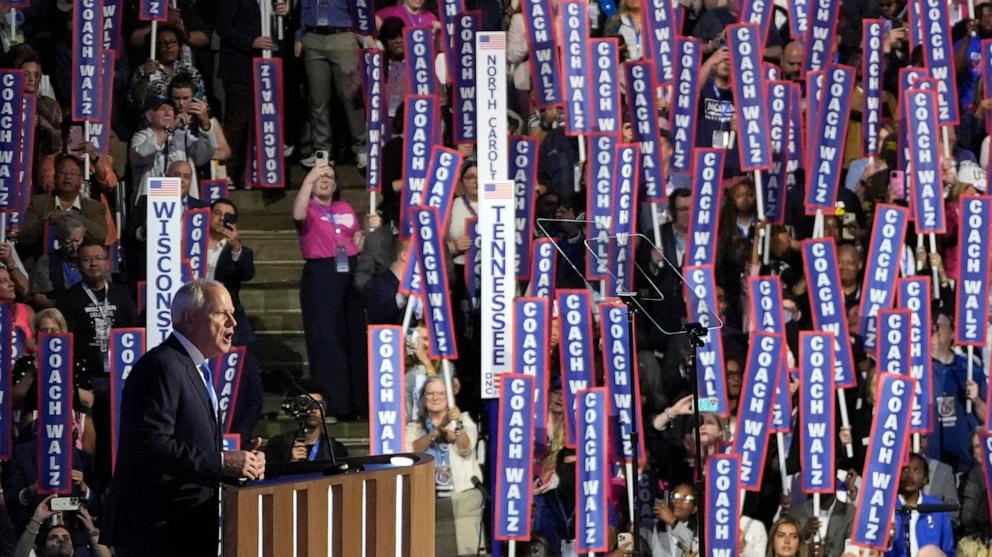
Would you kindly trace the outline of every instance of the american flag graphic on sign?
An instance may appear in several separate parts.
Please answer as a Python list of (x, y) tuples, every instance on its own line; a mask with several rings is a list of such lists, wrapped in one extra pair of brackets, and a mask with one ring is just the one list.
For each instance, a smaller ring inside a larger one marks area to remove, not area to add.
[(496, 183), (487, 183), (484, 187), (485, 196), (487, 200), (512, 200), (514, 195), (512, 182), (500, 182)]
[(152, 197), (179, 197), (180, 193), (180, 178), (149, 178), (148, 183), (148, 195)]
[(501, 50), (505, 49), (505, 35), (501, 32), (495, 32), (491, 33), (478, 33), (480, 50)]

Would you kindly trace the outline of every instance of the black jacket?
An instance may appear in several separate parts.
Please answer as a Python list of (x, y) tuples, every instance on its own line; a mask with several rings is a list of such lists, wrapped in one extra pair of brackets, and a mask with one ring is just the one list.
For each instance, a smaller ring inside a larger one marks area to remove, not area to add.
[(261, 18), (258, 1), (254, 0), (221, 0), (216, 11), (216, 31), (221, 37), (218, 76), (224, 81), (252, 83), (252, 58), (262, 52), (252, 47), (253, 41), (261, 35)]

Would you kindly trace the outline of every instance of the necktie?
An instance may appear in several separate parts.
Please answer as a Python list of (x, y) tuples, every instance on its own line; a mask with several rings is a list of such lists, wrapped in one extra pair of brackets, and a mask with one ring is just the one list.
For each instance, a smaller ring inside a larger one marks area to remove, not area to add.
[(206, 384), (206, 389), (210, 400), (212, 404), (215, 416), (218, 409), (218, 402), (212, 380), (212, 375), (208, 361), (204, 361), (199, 367), (200, 370)]

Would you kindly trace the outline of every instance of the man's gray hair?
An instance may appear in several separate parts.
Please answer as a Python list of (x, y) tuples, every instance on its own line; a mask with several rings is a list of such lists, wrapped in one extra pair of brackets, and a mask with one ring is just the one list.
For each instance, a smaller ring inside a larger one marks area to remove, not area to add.
[(210, 288), (216, 288), (225, 289), (224, 285), (220, 281), (205, 279), (197, 279), (183, 285), (174, 296), (171, 307), (171, 319), (174, 326), (181, 321), (184, 314), (191, 311), (195, 312), (203, 309), (207, 301), (207, 290)]

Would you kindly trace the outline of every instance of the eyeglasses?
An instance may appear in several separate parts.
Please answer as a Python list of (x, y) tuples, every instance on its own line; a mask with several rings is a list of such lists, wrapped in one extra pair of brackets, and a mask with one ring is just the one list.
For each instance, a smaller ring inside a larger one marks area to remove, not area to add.
[(695, 497), (692, 495), (687, 494), (687, 495), (676, 493), (671, 496), (671, 500), (674, 502), (682, 502), (691, 503), (695, 501)]

